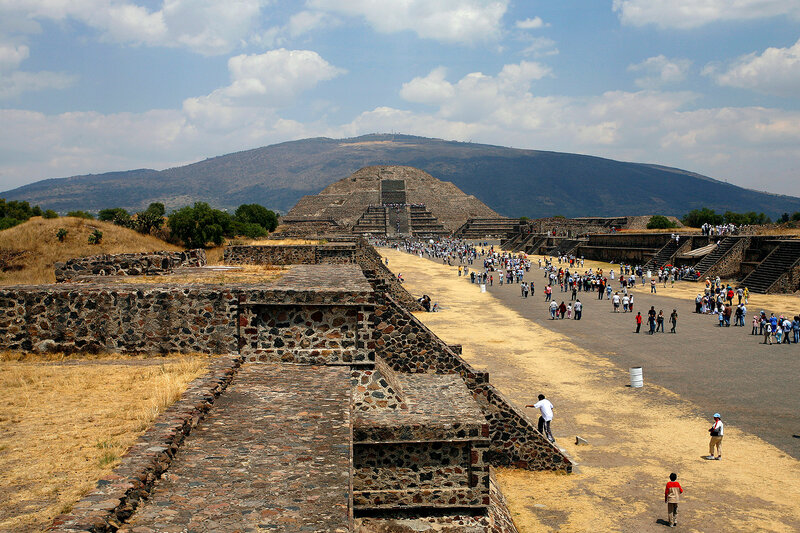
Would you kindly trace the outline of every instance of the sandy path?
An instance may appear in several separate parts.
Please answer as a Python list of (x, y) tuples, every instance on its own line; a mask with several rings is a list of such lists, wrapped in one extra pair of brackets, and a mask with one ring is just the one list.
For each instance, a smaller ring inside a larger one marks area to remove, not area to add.
[[(580, 465), (577, 473), (570, 476), (504, 469), (497, 474), (521, 531), (661, 531), (666, 527), (663, 488), (670, 472), (676, 472), (686, 492), (678, 516), (682, 531), (800, 531), (800, 463), (762, 440), (732, 428), (726, 428), (723, 461), (706, 461), (709, 420), (688, 415), (697, 408), (668, 390), (651, 385), (637, 391), (626, 387), (629, 375), (607, 359), (575, 346), (568, 337), (534, 324), (507, 307), (489, 293), (481, 293), (457, 277), (456, 269), (393, 250), (380, 249), (395, 272), (402, 272), (408, 289), (415, 295), (426, 293), (445, 307), (442, 313), (420, 313), (419, 318), (447, 342), (462, 344), (465, 358), (476, 367), (489, 370), (492, 382), (520, 407), (530, 402), (542, 391), (555, 403), (554, 435)], [(574, 446), (575, 434), (588, 439), (589, 446)]]

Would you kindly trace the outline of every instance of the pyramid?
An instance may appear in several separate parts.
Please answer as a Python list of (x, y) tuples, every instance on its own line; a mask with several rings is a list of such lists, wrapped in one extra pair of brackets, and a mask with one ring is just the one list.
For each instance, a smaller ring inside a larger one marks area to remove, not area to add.
[(392, 232), (421, 234), (426, 232), (435, 233), (451, 233), (471, 218), (500, 218), (498, 214), (474, 196), (466, 194), (451, 183), (442, 181), (419, 169), (407, 166), (369, 166), (361, 169), (349, 176), (332, 184), (316, 195), (304, 196), (284, 217), (284, 222), (330, 219), (352, 231), (359, 233), (361, 228), (367, 228), (366, 233)]

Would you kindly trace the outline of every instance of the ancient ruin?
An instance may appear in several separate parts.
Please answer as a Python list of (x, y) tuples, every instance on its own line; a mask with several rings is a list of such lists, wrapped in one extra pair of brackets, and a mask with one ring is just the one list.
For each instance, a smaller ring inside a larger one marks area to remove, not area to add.
[(372, 166), (363, 168), (349, 176), (329, 186), (316, 195), (303, 197), (281, 220), (284, 225), (281, 231), (285, 235), (296, 235), (307, 229), (311, 235), (321, 229), (345, 228), (349, 232), (359, 235), (434, 237), (449, 235), (473, 217), (506, 220), (472, 195), (467, 195), (451, 183), (441, 181), (416, 168), (400, 166)]
[[(475, 370), (459, 356), (460, 347), (445, 344), (421, 323), (403, 302), (415, 303), (364, 239), (348, 242), (290, 246), (232, 246), (225, 251), (225, 267), (176, 266), (145, 283), (136, 281), (149, 273), (138, 268), (109, 268), (116, 262), (129, 265), (134, 257), (114, 256), (83, 260), (82, 265), (106, 264), (97, 274), (52, 285), (7, 287), (0, 290), (0, 340), (4, 349), (35, 351), (197, 352), (221, 355), (206, 377), (196, 382), (139, 440), (112, 475), (98, 481), (96, 489), (55, 521), (52, 531), (151, 531), (199, 527), (198, 500), (216, 529), (232, 530), (257, 526), (282, 531), (369, 531), (411, 521), (415, 528), (454, 527), (460, 531), (511, 532), (516, 530), (489, 468), (493, 465), (571, 472), (572, 461), (537, 431), (533, 422), (490, 384), (488, 373)], [(203, 280), (209, 269), (235, 273), (238, 265), (268, 265), (273, 281), (214, 284)], [(188, 276), (196, 282), (180, 283)]]

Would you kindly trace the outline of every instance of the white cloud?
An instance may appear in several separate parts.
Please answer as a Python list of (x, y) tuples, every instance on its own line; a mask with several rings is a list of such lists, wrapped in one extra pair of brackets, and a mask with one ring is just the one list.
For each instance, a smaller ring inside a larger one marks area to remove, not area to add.
[(526, 56), (539, 57), (558, 55), (559, 51), (554, 40), (544, 37), (537, 37), (530, 40), (529, 44), (522, 50), (522, 54)]
[(795, 0), (614, 0), (613, 9), (619, 16), (623, 24), (638, 26), (653, 24), (662, 28), (690, 29), (714, 22), (730, 20), (747, 20), (780, 16), (789, 16), (800, 19), (800, 3)]
[(645, 75), (635, 80), (636, 85), (643, 88), (656, 88), (668, 84), (673, 84), (681, 82), (685, 80), (689, 69), (691, 65), (691, 61), (687, 59), (669, 59), (662, 55), (658, 55), (647, 59), (641, 63), (629, 65), (628, 70), (634, 72), (640, 72)]
[(709, 65), (704, 69), (703, 73), (712, 77), (718, 84), (747, 89), (762, 93), (790, 97), (800, 97), (800, 39), (793, 46), (786, 48), (768, 48), (760, 55), (755, 53), (746, 55), (739, 58), (723, 72), (717, 66)]
[(76, 76), (53, 72), (46, 71), (34, 72), (14, 71), (0, 76), (0, 99), (5, 99), (17, 96), (27, 92), (33, 92), (53, 89), (58, 90), (66, 89), (74, 84), (78, 80)]
[(454, 87), (445, 79), (446, 71), (445, 67), (438, 67), (432, 71), (426, 76), (421, 78), (417, 77), (408, 82), (403, 84), (400, 95), (403, 99), (412, 102), (430, 104), (440, 104), (448, 99), (453, 97), (455, 93)]
[(0, 72), (17, 68), (21, 62), (28, 58), (29, 54), (29, 47), (22, 45), (0, 44)]
[(515, 23), (515, 27), (519, 29), (538, 29), (548, 26), (550, 25), (545, 23), (539, 16), (532, 18), (527, 18), (523, 20), (520, 20)]
[(377, 31), (383, 33), (392, 33), (404, 31), (414, 31), (419, 37), (446, 42), (470, 44), (496, 39), (500, 34), (501, 20), (507, 9), (508, 0), (410, 0), (387, 2), (377, 2), (373, 0), (308, 0), (308, 5), (318, 10), (331, 12), (353, 17), (362, 17)]
[[(215, 0), (164, 0), (159, 9), (151, 10), (136, 3), (114, 0), (0, 0), (0, 18), (11, 17), (32, 20), (75, 20), (97, 30), (104, 41), (140, 45), (174, 47), (184, 47), (201, 54), (214, 55), (229, 53), (258, 32), (260, 8), (269, 0), (234, 0), (223, 2)], [(26, 31), (31, 32), (38, 28), (28, 27)]]
[(335, 19), (326, 13), (318, 11), (301, 11), (291, 17), (287, 29), (290, 36), (295, 37), (305, 34), (317, 29), (327, 27), (335, 23)]

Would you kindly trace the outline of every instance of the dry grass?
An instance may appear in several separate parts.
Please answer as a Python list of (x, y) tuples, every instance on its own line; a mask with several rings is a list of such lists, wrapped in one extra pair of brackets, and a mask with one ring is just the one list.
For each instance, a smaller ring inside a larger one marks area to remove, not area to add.
[(270, 245), (279, 246), (302, 245), (310, 245), (321, 244), (327, 241), (316, 239), (306, 239), (296, 238), (276, 239), (262, 238), (260, 239), (245, 239), (239, 240), (234, 244), (249, 245)]
[(96, 480), (111, 471), (125, 452), (163, 410), (177, 399), (189, 383), (204, 372), (209, 361), (205, 356), (168, 357), (159, 364), (146, 364), (127, 356), (117, 356), (118, 365), (112, 356), (104, 356), (105, 361), (94, 361), (65, 365), (46, 362), (59, 356), (44, 357), (5, 353), (0, 364), (0, 531), (35, 531), (45, 529), (57, 514), (68, 511), (77, 500), (92, 489)]
[[(22, 270), (0, 272), (0, 285), (55, 283), (53, 268), (55, 263), (76, 257), (105, 254), (148, 252), (166, 250), (177, 251), (182, 249), (151, 236), (146, 236), (129, 229), (105, 222), (69, 217), (50, 219), (35, 217), (24, 223), (0, 232), (0, 249), (26, 252), (25, 256), (19, 260)], [(104, 234), (100, 245), (88, 245), (88, 237), (97, 228)], [(55, 234), (60, 228), (64, 228), (68, 232), (64, 242), (59, 242)]]

